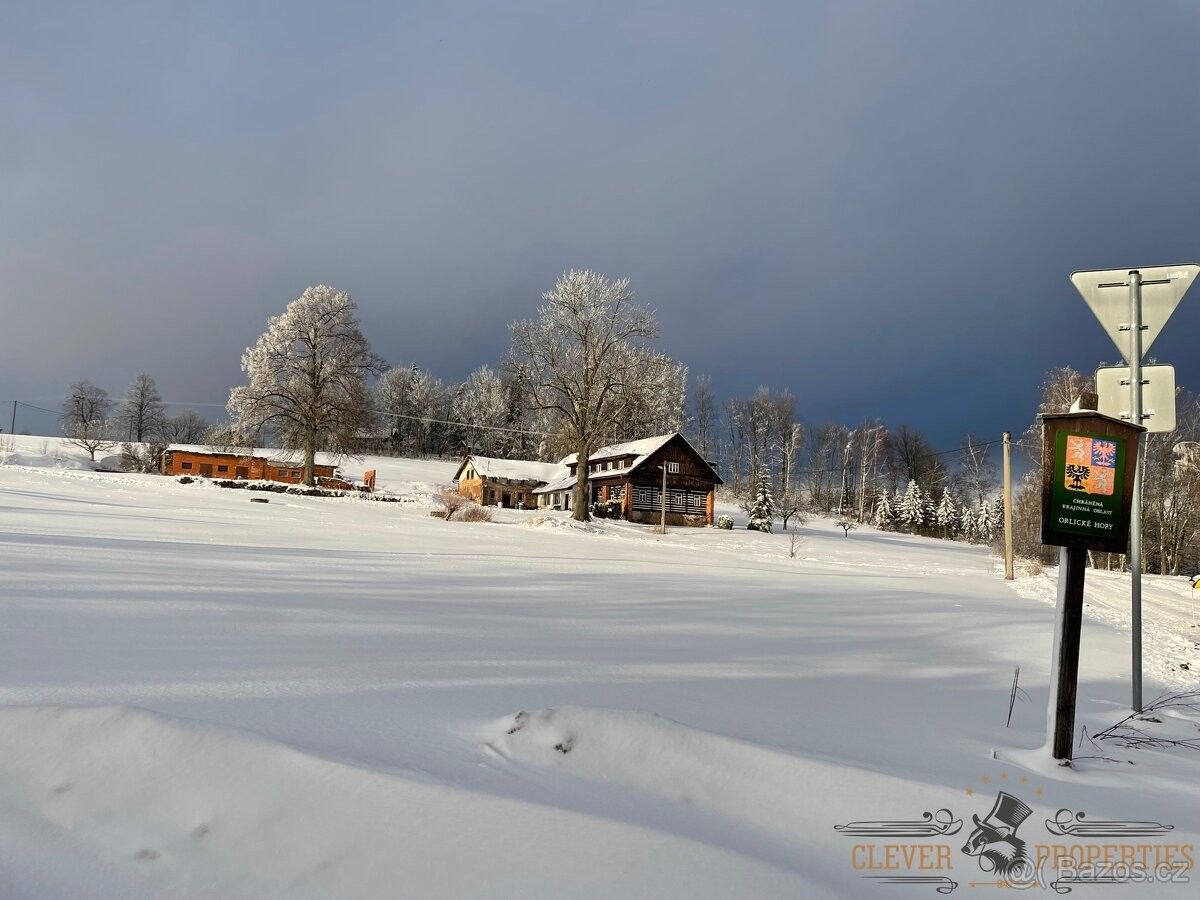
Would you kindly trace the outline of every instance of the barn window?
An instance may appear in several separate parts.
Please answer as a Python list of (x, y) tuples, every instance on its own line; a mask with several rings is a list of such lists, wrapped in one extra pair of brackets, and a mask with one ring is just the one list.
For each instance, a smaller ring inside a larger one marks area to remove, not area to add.
[(187, 470), (192, 469), (192, 463), (186, 461), (181, 463), (181, 468)]
[(228, 465), (218, 465), (218, 472), (228, 472)]
[(302, 470), (291, 470), (291, 477), (301, 477), (302, 473)]

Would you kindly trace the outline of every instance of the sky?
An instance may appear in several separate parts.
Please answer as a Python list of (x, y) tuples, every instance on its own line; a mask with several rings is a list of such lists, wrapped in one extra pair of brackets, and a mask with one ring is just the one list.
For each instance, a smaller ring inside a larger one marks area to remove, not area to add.
[[(638, 297), (659, 315), (662, 349), (713, 379), (720, 397), (765, 385), (794, 392), (802, 419), (853, 423), (872, 416), (922, 429), (940, 446), (1029, 424), (1043, 372), (1060, 364), (1090, 370), (1117, 353), (1067, 279), (1072, 270), (1200, 261), (1200, 11), (1196, 2), (799, 2), (563, 3), (5, 3), (0, 6), (0, 395), (54, 408), (70, 382), (86, 377), (119, 395), (137, 372), (151, 372), (167, 400), (221, 404), (241, 378), (240, 353), (306, 285), (327, 282), (354, 295), (372, 346), (392, 363), (416, 363), (449, 381), (503, 358), (511, 320), (530, 316), (562, 270), (584, 267), (631, 279)], [(1200, 390), (1200, 288), (1184, 300), (1151, 353)]]

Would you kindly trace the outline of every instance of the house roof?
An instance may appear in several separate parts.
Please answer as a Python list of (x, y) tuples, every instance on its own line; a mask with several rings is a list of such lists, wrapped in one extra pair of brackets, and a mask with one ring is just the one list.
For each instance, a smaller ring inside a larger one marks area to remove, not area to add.
[[(614, 444), (599, 448), (589, 455), (589, 461), (598, 461), (627, 456), (635, 457), (634, 461), (626, 468), (631, 469), (635, 468), (677, 435), (675, 431), (667, 434)], [(577, 458), (577, 454), (572, 453), (562, 460), (563, 465), (575, 465)]]
[[(275, 462), (290, 466), (297, 466), (303, 464), (303, 454), (299, 451), (274, 448), (252, 448), (238, 447), (224, 449), (206, 445), (178, 444), (170, 444), (166, 450), (172, 452), (182, 452), (203, 455), (261, 459)], [(338, 467), (338, 458), (331, 453), (317, 452), (314, 461), (317, 466)]]
[[(610, 469), (588, 474), (589, 482), (627, 475), (640, 466), (672, 440), (676, 438), (684, 442), (711, 472), (717, 484), (723, 483), (713, 468), (678, 431), (667, 434), (604, 446), (589, 456), (589, 463), (631, 457), (630, 462), (618, 469)], [(576, 483), (576, 475), (571, 474), (569, 467), (576, 465), (577, 454), (570, 454), (561, 461), (561, 465), (566, 471), (557, 479), (535, 490), (535, 494), (571, 489)]]
[(455, 475), (455, 481), (460, 477), (464, 467), (470, 463), (479, 474), (486, 478), (502, 478), (517, 481), (526, 481), (547, 482), (562, 476), (566, 470), (561, 464), (527, 460), (511, 460), (472, 455), (465, 458)]
[[(678, 432), (672, 432), (667, 434), (610, 445), (600, 448), (589, 456), (589, 462), (603, 461), (623, 457), (634, 457), (631, 461), (620, 469), (602, 471), (590, 474), (589, 480), (627, 474), (636, 469), (671, 441), (677, 438), (684, 443), (712, 474), (717, 484), (723, 483), (710, 463)], [(576, 464), (577, 454), (572, 454), (562, 460), (564, 464), (570, 466)]]
[[(576, 476), (568, 473), (533, 490), (535, 494), (549, 493), (566, 490), (573, 489), (577, 481)], [(564, 467), (561, 471), (567, 473), (567, 471)]]

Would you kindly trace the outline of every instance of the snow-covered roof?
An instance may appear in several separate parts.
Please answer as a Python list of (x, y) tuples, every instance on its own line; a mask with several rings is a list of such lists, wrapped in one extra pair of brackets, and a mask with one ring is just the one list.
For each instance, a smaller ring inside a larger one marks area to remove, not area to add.
[(472, 455), (467, 457), (464, 463), (469, 462), (478, 474), (486, 478), (501, 478), (518, 481), (528, 481), (547, 482), (565, 475), (565, 467), (559, 464), (528, 460), (511, 460)]
[[(676, 431), (667, 434), (614, 444), (599, 448), (589, 455), (589, 462), (600, 461), (619, 457), (632, 456), (636, 458), (627, 466), (627, 470), (635, 468), (677, 435)], [(576, 462), (577, 454), (572, 453), (562, 460), (563, 465), (572, 465)]]
[[(538, 494), (552, 493), (560, 491), (573, 489), (576, 484), (577, 480), (576, 476), (568, 473), (536, 489), (533, 493)], [(562, 469), (564, 473), (568, 470)]]
[[(253, 458), (279, 462), (289, 465), (302, 465), (304, 455), (299, 451), (275, 448), (249, 448), (243, 447), (223, 448), (206, 445), (182, 444), (170, 444), (166, 450), (172, 452), (183, 452), (207, 455), (235, 456), (241, 458)], [(330, 453), (317, 452), (314, 461), (316, 465), (337, 467), (339, 463), (337, 457)]]

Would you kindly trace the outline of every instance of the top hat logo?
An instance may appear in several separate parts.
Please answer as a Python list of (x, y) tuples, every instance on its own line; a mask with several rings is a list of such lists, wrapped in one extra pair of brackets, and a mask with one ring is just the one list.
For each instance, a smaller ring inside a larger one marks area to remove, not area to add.
[(1032, 813), (1031, 808), (1016, 797), (1000, 791), (991, 810), (982, 821), (976, 814), (972, 816), (976, 827), (968, 838), (962, 849), (967, 855), (976, 857), (981, 870), (994, 873), (1012, 883), (1026, 883), (1034, 876), (1033, 867), (1027, 855), (1025, 842), (1016, 836), (1017, 829)]
[(982, 821), (975, 815), (971, 816), (977, 826), (984, 826), (994, 830), (998, 833), (1006, 835), (1014, 835), (1017, 829), (1032, 813), (1031, 808), (1019, 799), (1002, 791), (998, 794), (992, 809)]

